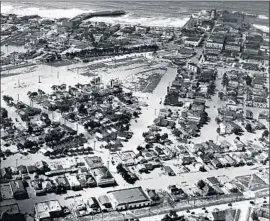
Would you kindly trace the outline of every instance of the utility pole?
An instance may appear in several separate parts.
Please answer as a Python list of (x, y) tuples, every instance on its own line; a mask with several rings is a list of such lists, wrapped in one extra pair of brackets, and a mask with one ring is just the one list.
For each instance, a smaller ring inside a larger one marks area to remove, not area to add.
[(41, 79), (39, 75), (39, 79), (38, 83), (41, 83)]
[(109, 166), (110, 162), (108, 158), (107, 163), (107, 167), (109, 172)]
[(19, 102), (19, 94), (17, 94), (17, 99)]
[(95, 151), (96, 140), (94, 140), (94, 149)]

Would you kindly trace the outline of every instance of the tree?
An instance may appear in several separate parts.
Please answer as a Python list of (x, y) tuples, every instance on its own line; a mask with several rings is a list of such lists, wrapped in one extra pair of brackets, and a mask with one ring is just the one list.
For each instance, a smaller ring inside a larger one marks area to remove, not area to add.
[(258, 215), (254, 210), (251, 215), (251, 219), (254, 221), (258, 221), (259, 219)]
[(248, 132), (252, 132), (252, 128), (251, 124), (248, 123), (245, 127), (245, 128)]
[(268, 130), (264, 130), (263, 135), (262, 133), (262, 137), (268, 137), (269, 135), (269, 131)]
[(166, 133), (164, 133), (161, 137), (162, 140), (164, 140), (168, 139), (168, 134)]
[(202, 172), (206, 172), (207, 171), (204, 166), (200, 166), (199, 171)]
[(78, 107), (78, 112), (81, 114), (87, 114), (87, 110), (84, 105), (85, 104), (80, 104), (79, 109)]
[(145, 148), (148, 149), (152, 148), (152, 145), (151, 144), (147, 144), (146, 143)]
[(5, 152), (4, 152), (7, 157), (11, 155), (12, 155), (12, 153), (10, 149), (6, 149)]
[(220, 99), (221, 101), (223, 99), (224, 95), (224, 93), (223, 92), (219, 92), (218, 95), (218, 96)]
[(201, 122), (199, 123), (204, 124), (208, 121), (208, 116), (207, 112), (203, 112), (201, 116)]
[(139, 151), (143, 150), (144, 148), (142, 146), (138, 146), (137, 149)]
[(6, 103), (10, 104), (10, 102), (14, 100), (12, 97), (5, 95), (3, 95), (3, 99)]
[(33, 128), (29, 123), (28, 128), (28, 133), (31, 134), (32, 134), (33, 130)]
[(160, 132), (159, 134), (158, 132), (155, 136), (157, 142), (159, 142), (161, 138)]
[(226, 73), (224, 73), (223, 76), (221, 84), (224, 86), (222, 87), (227, 87), (229, 81)]
[(169, 216), (173, 218), (174, 218), (178, 217), (178, 213), (177, 215), (176, 211), (172, 210), (169, 211)]
[(217, 124), (220, 124), (222, 121), (220, 118), (216, 117), (215, 120)]
[(134, 118), (138, 118), (138, 114), (135, 110), (133, 113)]
[(2, 111), (1, 115), (2, 114), (0, 117), (3, 118), (7, 118), (8, 116), (8, 112), (5, 108), (1, 108), (1, 113)]
[(163, 221), (172, 221), (173, 219), (167, 214), (160, 220)]
[(202, 190), (205, 186), (205, 182), (203, 180), (199, 180), (197, 184), (200, 189)]
[(121, 163), (117, 165), (116, 168), (118, 172), (118, 173), (122, 173), (124, 170), (123, 165)]
[(212, 81), (211, 81), (207, 88), (207, 93), (211, 95), (213, 95), (215, 93), (215, 89), (216, 87), (214, 82)]
[(252, 80), (252, 78), (248, 75), (245, 77), (246, 83), (248, 86), (251, 86)]

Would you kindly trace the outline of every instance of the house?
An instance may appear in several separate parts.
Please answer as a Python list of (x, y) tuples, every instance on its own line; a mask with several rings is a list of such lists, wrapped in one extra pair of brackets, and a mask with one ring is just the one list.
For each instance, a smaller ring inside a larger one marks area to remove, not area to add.
[(94, 212), (98, 213), (98, 211), (99, 213), (101, 209), (97, 200), (95, 197), (92, 197), (88, 199), (87, 202), (88, 207)]
[(169, 193), (173, 201), (177, 201), (176, 202), (180, 200), (184, 200), (188, 198), (188, 195), (180, 188), (178, 188), (174, 185), (169, 185), (168, 187)]
[(221, 163), (219, 162), (221, 161), (219, 161), (215, 158), (211, 160), (211, 164), (216, 168), (222, 168), (223, 167)]
[(44, 180), (46, 181), (42, 182), (42, 189), (46, 191), (48, 193), (54, 192), (52, 191), (55, 189), (55, 185), (51, 182), (53, 181), (48, 180)]
[(199, 123), (201, 119), (201, 113), (198, 111), (189, 110), (187, 113), (187, 120), (191, 122)]
[(74, 190), (80, 190), (81, 188), (80, 182), (78, 180), (76, 176), (77, 175), (65, 174), (65, 176), (68, 182), (71, 189)]
[(149, 206), (151, 205), (151, 201), (141, 187), (131, 187), (133, 188), (124, 189), (109, 191), (108, 190), (107, 195), (109, 198), (113, 208), (116, 210), (123, 210), (137, 208)]
[(186, 47), (182, 47), (179, 49), (179, 53), (185, 55), (192, 55), (194, 53), (194, 49), (192, 48)]
[(196, 162), (196, 161), (195, 157), (185, 156), (184, 156), (181, 161), (182, 161), (182, 165), (185, 165), (183, 166), (188, 165), (189, 165), (195, 162)]
[(220, 52), (218, 51), (214, 51), (212, 52), (204, 52), (204, 56), (205, 60), (210, 61), (216, 61), (220, 59)]
[(173, 176), (175, 176), (175, 174), (171, 167), (169, 166), (164, 166), (164, 170), (166, 175)]
[(189, 46), (198, 47), (202, 40), (202, 37), (200, 36), (197, 36), (193, 37), (189, 37), (184, 40), (184, 44), (187, 46)]
[(104, 195), (102, 195), (98, 197), (98, 201), (101, 208), (102, 212), (106, 212), (112, 208), (112, 206), (110, 202), (110, 198), (109, 200), (108, 196)]
[(66, 190), (70, 189), (70, 186), (68, 181), (66, 177), (64, 176), (59, 176), (54, 180), (56, 181), (56, 185), (59, 186), (63, 187), (64, 190)]
[(102, 157), (94, 156), (92, 157), (85, 157), (84, 159), (85, 161), (87, 166), (91, 169), (99, 168), (104, 166), (104, 164), (101, 158)]
[(14, 199), (19, 200), (26, 199), (28, 198), (28, 194), (21, 180), (13, 180), (15, 181), (10, 181), (10, 184), (12, 191)]
[(205, 180), (208, 180), (206, 181), (210, 183), (210, 184), (215, 186), (216, 184), (217, 186), (221, 185), (221, 184), (216, 177), (209, 177)]
[(108, 186), (115, 185), (115, 180), (111, 173), (110, 172), (107, 167), (103, 166), (103, 167), (96, 168), (91, 170), (91, 173), (94, 179), (95, 179), (98, 186)]
[(192, 72), (196, 73), (197, 74), (199, 70), (199, 68), (196, 64), (192, 63), (188, 63), (187, 65), (187, 69), (191, 71)]
[(35, 220), (40, 221), (44, 221), (51, 220), (54, 218), (60, 217), (63, 215), (63, 211), (61, 206), (58, 200), (50, 200), (52, 201), (47, 201), (43, 202), (35, 203), (34, 207), (35, 213)]
[(200, 194), (204, 197), (208, 197), (217, 195), (217, 191), (211, 186), (207, 183), (203, 181), (205, 185), (204, 186), (202, 189), (198, 189), (200, 190)]
[(258, 55), (260, 47), (260, 44), (259, 43), (255, 43), (251, 42), (253, 43), (245, 43), (244, 46), (243, 52), (246, 54), (254, 55)]
[(119, 156), (121, 160), (121, 163), (126, 166), (132, 166), (136, 164), (135, 156), (136, 156), (134, 152), (132, 151), (124, 151), (120, 153)]
[(25, 221), (25, 217), (24, 216), (20, 211), (18, 204), (11, 204), (7, 205), (1, 205), (0, 208), (0, 220), (3, 221)]
[(199, 27), (205, 31), (207, 31), (207, 32), (211, 30), (214, 24), (213, 21), (205, 20), (203, 21), (202, 21)]
[(213, 217), (213, 221), (232, 221), (236, 220), (236, 218), (240, 212), (240, 210), (231, 209), (227, 209), (225, 210), (221, 210), (212, 212)]
[(230, 120), (228, 121), (232, 120), (231, 121), (236, 119), (236, 111), (230, 110), (228, 110), (226, 109), (223, 114), (223, 118), (226, 120)]
[(246, 110), (246, 119), (248, 119), (252, 120), (253, 118), (253, 112), (250, 110)]
[(226, 124), (222, 122), (219, 124), (219, 134), (222, 135), (226, 134)]
[(256, 96), (256, 97), (253, 98), (253, 107), (263, 108), (267, 108), (268, 104), (267, 106), (267, 99), (265, 98)]
[(227, 42), (225, 45), (225, 50), (227, 51), (231, 51), (240, 52), (241, 50), (241, 42)]
[(1, 179), (12, 179), (12, 174), (10, 170), (8, 168), (4, 167), (5, 168), (1, 168), (1, 173), (0, 171), (1, 174), (0, 175)]
[(146, 191), (148, 195), (154, 204), (156, 202), (157, 203), (160, 201), (160, 197), (159, 196), (154, 189), (147, 189)]
[(212, 48), (223, 49), (224, 45), (224, 41), (225, 37), (223, 36), (212, 36), (207, 40), (206, 44), (206, 48)]

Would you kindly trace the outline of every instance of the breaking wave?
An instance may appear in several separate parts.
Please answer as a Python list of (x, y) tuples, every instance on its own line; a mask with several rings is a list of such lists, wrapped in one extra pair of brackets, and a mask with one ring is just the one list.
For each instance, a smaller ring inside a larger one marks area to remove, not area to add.
[(269, 27), (267, 26), (255, 24), (253, 24), (254, 27), (258, 29), (263, 31), (264, 32), (269, 32)]
[(262, 20), (268, 20), (270, 18), (264, 15), (258, 15), (258, 18)]
[(135, 24), (139, 25), (156, 26), (160, 26), (183, 27), (189, 19), (189, 17), (182, 18), (178, 18), (152, 17), (136, 17), (129, 14), (126, 14), (126, 15), (119, 17), (98, 17), (90, 19), (90, 21), (102, 21), (108, 23), (113, 23), (130, 24), (128, 25)]
[[(189, 17), (179, 18), (157, 17), (138, 17), (129, 13), (125, 15), (120, 17), (96, 17), (89, 20), (92, 21), (96, 21), (100, 22), (102, 21), (108, 23), (133, 24), (137, 24), (151, 26), (163, 26), (180, 27), (184, 26), (189, 19)], [(15, 14), (20, 16), (33, 15), (38, 15), (45, 18), (71, 18), (83, 13), (93, 12), (95, 11), (84, 10), (76, 8), (66, 9), (57, 9), (45, 8), (16, 6), (7, 4), (3, 4), (1, 13), (6, 14)]]
[(1, 13), (6, 14), (15, 14), (21, 16), (34, 15), (38, 15), (45, 18), (71, 18), (83, 13), (90, 12), (92, 11), (86, 11), (79, 9), (75, 8), (71, 9), (54, 9), (44, 8), (32, 7), (28, 7), (8, 5), (3, 4), (1, 8)]

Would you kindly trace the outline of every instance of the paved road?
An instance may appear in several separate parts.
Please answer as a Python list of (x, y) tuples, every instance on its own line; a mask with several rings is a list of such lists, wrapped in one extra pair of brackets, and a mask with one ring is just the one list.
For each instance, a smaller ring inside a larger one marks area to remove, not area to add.
[[(206, 209), (208, 212), (206, 215), (205, 211), (200, 208), (190, 210), (190, 212), (193, 212), (198, 215), (201, 214), (210, 218), (212, 218), (211, 212), (218, 210), (231, 209), (229, 208), (240, 209), (241, 211), (239, 217), (239, 221), (247, 221), (247, 219), (249, 216), (250, 209), (255, 206), (253, 206), (251, 205), (249, 200), (246, 200), (244, 201), (232, 203), (233, 207), (228, 206), (228, 204), (215, 205), (213, 206), (206, 207)], [(150, 217), (141, 218), (140, 221), (150, 221), (148, 220), (155, 221), (159, 221), (165, 216), (163, 215), (156, 215), (158, 216), (153, 216), (149, 218)], [(185, 211), (180, 211), (182, 212), (177, 212), (177, 213), (179, 216), (184, 215), (190, 215), (190, 213), (188, 213)], [(263, 198), (257, 200), (260, 202), (258, 202), (259, 206), (265, 199), (261, 199)]]

